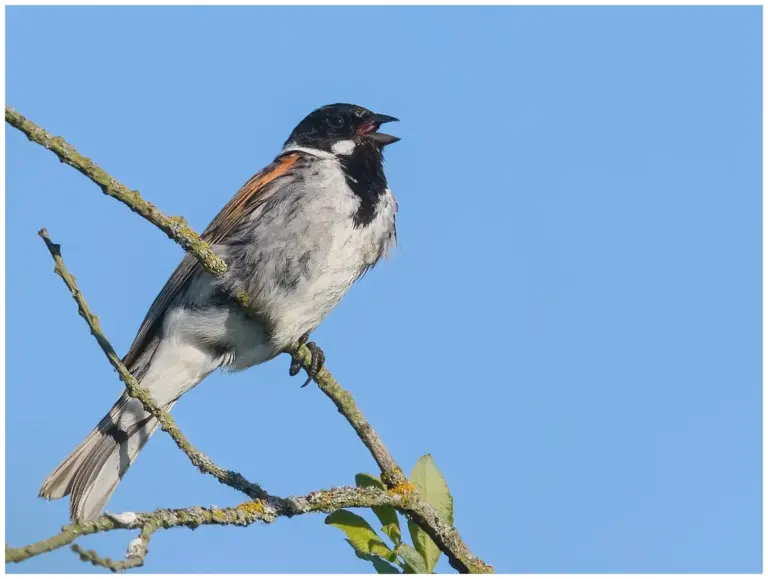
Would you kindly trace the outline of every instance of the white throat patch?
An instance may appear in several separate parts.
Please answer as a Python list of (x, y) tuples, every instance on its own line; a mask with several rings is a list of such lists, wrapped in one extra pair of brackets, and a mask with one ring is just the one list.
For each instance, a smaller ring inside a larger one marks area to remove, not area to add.
[(354, 150), (356, 145), (353, 140), (342, 140), (332, 145), (332, 150), (334, 154), (338, 155), (342, 155), (346, 156), (351, 154)]

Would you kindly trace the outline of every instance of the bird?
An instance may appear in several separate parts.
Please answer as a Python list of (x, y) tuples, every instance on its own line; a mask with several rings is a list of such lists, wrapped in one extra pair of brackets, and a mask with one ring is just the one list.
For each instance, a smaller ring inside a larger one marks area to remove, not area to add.
[[(356, 105), (338, 102), (315, 109), (296, 126), (273, 161), (246, 182), (206, 228), (201, 237), (229, 267), (223, 276), (212, 276), (192, 255), (186, 254), (149, 309), (123, 362), (139, 384), (168, 412), (182, 396), (215, 371), (237, 372), (271, 360), (297, 343), (306, 343), (312, 354), (306, 385), (322, 367), (324, 354), (308, 337), (354, 284), (397, 245), (396, 218), (397, 204), (384, 173), (383, 148), (401, 139), (379, 131), (381, 125), (399, 120)], [(70, 496), (70, 517), (74, 522), (96, 519), (159, 424), (157, 419), (145, 411), (141, 403), (124, 392), (103, 419), (43, 483), (38, 495), (50, 501)], [(233, 300), (247, 294), (249, 312)], [(301, 369), (295, 355), (289, 371), (292, 376)]]

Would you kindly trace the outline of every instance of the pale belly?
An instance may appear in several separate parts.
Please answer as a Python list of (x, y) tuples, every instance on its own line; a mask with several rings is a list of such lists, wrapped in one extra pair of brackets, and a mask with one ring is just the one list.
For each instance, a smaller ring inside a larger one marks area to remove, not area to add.
[[(234, 370), (240, 370), (273, 358), (305, 334), (314, 331), (362, 274), (376, 263), (395, 244), (394, 223), (396, 204), (390, 190), (380, 199), (375, 219), (363, 227), (355, 227), (352, 217), (360, 201), (330, 172), (327, 187), (315, 188), (311, 191), (297, 190), (287, 196), (283, 205), (273, 208), (273, 215), (268, 219), (254, 215), (256, 226), (249, 234), (250, 240), (237, 246), (215, 246), (214, 250), (231, 266), (228, 275), (238, 283), (223, 282), (232, 290), (238, 286), (246, 291), (253, 306), (262, 316), (262, 320), (247, 317), (238, 307), (220, 305), (213, 316), (200, 312), (188, 312), (193, 317), (204, 315), (205, 334), (212, 336), (225, 353), (222, 366)], [(211, 284), (206, 289), (199, 287), (198, 302), (208, 302), (204, 295), (218, 283), (209, 277), (203, 284)], [(200, 323), (190, 320), (192, 326)]]

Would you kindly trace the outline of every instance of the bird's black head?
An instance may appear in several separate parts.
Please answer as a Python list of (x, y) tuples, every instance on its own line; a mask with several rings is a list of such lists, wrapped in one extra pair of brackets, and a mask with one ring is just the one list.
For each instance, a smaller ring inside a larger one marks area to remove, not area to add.
[(401, 139), (378, 131), (381, 124), (399, 120), (391, 116), (378, 114), (357, 105), (339, 103), (324, 106), (314, 111), (304, 118), (292, 132), (285, 145), (290, 145), (318, 149), (337, 154), (348, 155), (359, 145), (380, 149)]

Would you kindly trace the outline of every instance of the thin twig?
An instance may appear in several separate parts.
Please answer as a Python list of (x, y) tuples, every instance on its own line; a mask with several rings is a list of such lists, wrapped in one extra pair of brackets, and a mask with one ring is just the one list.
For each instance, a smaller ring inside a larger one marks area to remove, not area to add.
[(77, 285), (74, 276), (69, 273), (62, 258), (60, 245), (53, 243), (48, 235), (47, 229), (43, 228), (38, 233), (45, 243), (55, 262), (54, 271), (64, 282), (78, 306), (80, 315), (84, 318), (97, 342), (119, 375), (130, 395), (140, 401), (145, 410), (159, 420), (162, 429), (167, 432), (198, 469), (217, 478), (220, 482), (243, 492), (252, 498), (263, 498), (269, 495), (259, 485), (249, 482), (239, 473), (221, 468), (189, 442), (178, 427), (170, 414), (159, 407), (148, 391), (142, 388), (124, 365), (107, 338), (102, 331), (98, 317), (92, 313)]
[(126, 555), (125, 559), (121, 561), (115, 561), (111, 558), (99, 556), (95, 550), (86, 550), (76, 544), (71, 546), (72, 551), (79, 555), (81, 561), (85, 562), (89, 562), (94, 565), (106, 568), (114, 572), (119, 572), (134, 568), (143, 566), (144, 562), (144, 553), (147, 551), (142, 551), (141, 555)]
[[(130, 542), (124, 559), (120, 561), (115, 561), (107, 557), (102, 557), (94, 550), (86, 550), (76, 544), (71, 545), (72, 551), (79, 555), (81, 561), (105, 568), (115, 572), (121, 572), (129, 569), (143, 566), (146, 555), (149, 549), (149, 543), (154, 532), (158, 530), (160, 523), (158, 519), (150, 516), (143, 519), (140, 536)], [(129, 519), (139, 517), (133, 513), (122, 514), (123, 520)], [(110, 515), (114, 519), (120, 519), (122, 515)]]
[(73, 167), (98, 185), (104, 194), (119, 200), (132, 210), (154, 224), (173, 240), (195, 256), (207, 271), (215, 275), (225, 274), (227, 266), (223, 260), (214, 254), (207, 243), (203, 242), (182, 217), (170, 217), (161, 212), (152, 204), (143, 199), (138, 191), (131, 190), (112, 177), (99, 167), (90, 159), (80, 154), (62, 138), (53, 136), (39, 126), (27, 119), (6, 104), (5, 111), (5, 118), (8, 123), (26, 135), (30, 140), (39, 144), (56, 154), (60, 161)]
[[(103, 514), (94, 520), (65, 526), (60, 533), (49, 538), (20, 548), (6, 547), (6, 563), (17, 563), (43, 553), (49, 552), (70, 544), (80, 537), (115, 530), (142, 529), (142, 534), (139, 538), (145, 548), (150, 536), (158, 530), (185, 527), (193, 529), (203, 525), (238, 526), (247, 526), (259, 521), (270, 523), (280, 517), (288, 517), (319, 512), (328, 513), (344, 508), (363, 508), (385, 506), (403, 510), (407, 502), (403, 497), (372, 488), (339, 487), (326, 490), (315, 491), (307, 495), (287, 498), (271, 497), (266, 500), (253, 500), (232, 508), (198, 507), (179, 509), (160, 509), (153, 512), (139, 513)], [(112, 568), (103, 564), (106, 560), (93, 553), (88, 555), (89, 561)], [(138, 549), (132, 553), (129, 547), (128, 559), (139, 556)], [(79, 554), (85, 551), (78, 547)]]
[[(382, 472), (382, 480), (391, 488), (408, 482), (402, 471), (378, 435), (357, 406), (351, 393), (344, 389), (324, 367), (316, 375), (315, 380), (322, 392), (326, 394), (333, 402), (339, 411), (348, 421), (372, 455)], [(303, 345), (298, 351), (303, 368), (308, 368), (311, 362), (311, 351)]]

